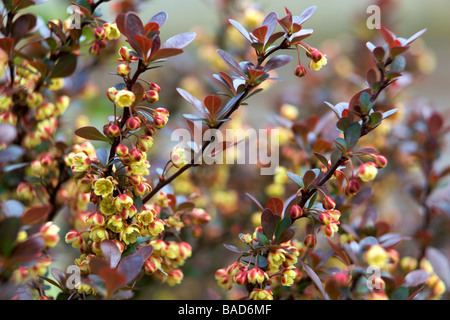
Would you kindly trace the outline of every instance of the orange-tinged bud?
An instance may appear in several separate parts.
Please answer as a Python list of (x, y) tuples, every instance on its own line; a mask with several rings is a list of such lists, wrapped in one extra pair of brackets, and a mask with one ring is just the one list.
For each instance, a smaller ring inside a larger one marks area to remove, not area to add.
[(83, 239), (81, 235), (78, 231), (74, 230), (70, 230), (66, 235), (65, 238), (65, 242), (71, 244), (73, 248), (81, 248), (81, 247), (83, 243)]
[(375, 164), (378, 169), (383, 168), (387, 165), (388, 161), (386, 157), (382, 155), (377, 155), (374, 159)]
[(146, 135), (151, 136), (153, 136), (156, 132), (157, 131), (155, 127), (152, 125), (146, 125), (146, 129), (145, 131)]
[(158, 101), (159, 99), (159, 93), (157, 91), (153, 90), (149, 90), (145, 92), (145, 97), (148, 103), (154, 103)]
[(376, 177), (378, 170), (376, 166), (373, 162), (369, 162), (360, 166), (358, 175), (361, 180), (365, 182), (368, 182), (372, 180)]
[(116, 137), (120, 136), (121, 132), (120, 127), (117, 125), (113, 123), (112, 123), (108, 125), (105, 125), (104, 130), (104, 132), (107, 136), (112, 137)]
[(236, 284), (241, 285), (246, 285), (247, 283), (247, 272), (245, 271), (241, 271), (243, 272), (239, 272), (233, 276), (233, 280)]
[(183, 279), (183, 273), (181, 269), (177, 269), (170, 271), (168, 274), (167, 280), (166, 280), (168, 285), (171, 286), (173, 286), (177, 284), (180, 284)]
[(134, 131), (140, 128), (141, 122), (141, 120), (137, 117), (130, 117), (126, 122), (127, 127), (130, 131)]
[(335, 220), (328, 211), (324, 211), (319, 213), (319, 220), (322, 224), (327, 225), (331, 223), (331, 222)]
[(116, 93), (119, 91), (114, 87), (111, 87), (107, 89), (107, 96), (110, 101), (114, 102), (115, 100)]
[(258, 267), (255, 267), (248, 271), (247, 276), (248, 282), (255, 284), (259, 283), (260, 284), (269, 279), (268, 274)]
[(54, 247), (59, 241), (59, 237), (58, 233), (60, 230), (60, 228), (52, 222), (48, 220), (40, 229), (40, 236), (44, 239), (46, 247)]
[(348, 195), (354, 195), (359, 192), (359, 191), (361, 187), (360, 183), (356, 180), (354, 178), (352, 181), (351, 179), (345, 188), (345, 194)]
[(295, 76), (299, 77), (300, 78), (306, 75), (306, 70), (302, 65), (298, 65), (295, 69), (294, 72)]
[(104, 215), (99, 212), (95, 212), (88, 214), (86, 217), (86, 223), (91, 226), (104, 226), (105, 224), (106, 219)]
[(119, 76), (126, 77), (130, 74), (130, 67), (126, 64), (119, 64), (117, 68), (117, 73)]
[(137, 141), (136, 144), (136, 148), (137, 148), (143, 152), (145, 152), (153, 146), (153, 139), (151, 136), (147, 135), (141, 135)]
[(149, 86), (149, 90), (153, 90), (157, 92), (158, 93), (160, 93), (161, 89), (161, 88), (158, 84), (154, 83), (150, 83)]
[(293, 205), (290, 210), (289, 213), (291, 218), (293, 219), (297, 219), (303, 216), (303, 212), (302, 208), (298, 205)]
[(156, 115), (152, 115), (154, 124), (157, 129), (160, 129), (164, 128), (167, 122), (167, 119), (157, 114)]
[(101, 28), (102, 27), (97, 27), (94, 31), (95, 38), (98, 40), (104, 40), (106, 38), (106, 34), (105, 29)]
[(225, 268), (224, 268), (217, 270), (215, 273), (215, 278), (220, 286), (227, 290), (230, 290), (232, 287), (233, 282), (232, 281), (232, 277), (230, 276)]
[(128, 194), (119, 194), (114, 200), (114, 204), (117, 211), (121, 211), (122, 209), (126, 209), (130, 208), (133, 204), (133, 197)]
[(134, 162), (138, 162), (142, 160), (143, 160), (144, 155), (143, 154), (139, 149), (135, 148), (131, 150), (130, 153), (131, 160)]
[(144, 270), (146, 274), (152, 274), (160, 268), (161, 266), (162, 259), (160, 257), (156, 257), (152, 255), (145, 261), (144, 266)]
[(336, 203), (331, 197), (327, 196), (325, 197), (324, 198), (322, 204), (324, 209), (327, 210), (332, 210), (336, 207)]
[(304, 244), (307, 248), (311, 248), (311, 249), (315, 247), (317, 243), (317, 239), (316, 238), (313, 234), (307, 234), (304, 239)]
[(36, 195), (36, 193), (31, 184), (23, 182), (20, 182), (18, 186), (16, 192), (17, 190), (17, 195), (18, 195), (20, 199), (29, 200), (27, 201), (34, 199), (34, 198)]
[(129, 150), (127, 146), (123, 144), (119, 144), (116, 149), (116, 154), (121, 158), (129, 154)]
[(128, 47), (124, 46), (122, 46), (119, 50), (119, 54), (121, 57), (122, 58), (118, 61), (129, 62), (133, 61), (138, 58), (134, 58), (131, 54), (131, 50)]

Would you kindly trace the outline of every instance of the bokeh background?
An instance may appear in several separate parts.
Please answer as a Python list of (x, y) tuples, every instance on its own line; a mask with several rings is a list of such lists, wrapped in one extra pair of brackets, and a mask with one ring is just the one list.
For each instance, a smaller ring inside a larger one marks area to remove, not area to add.
[[(329, 101), (335, 104), (348, 99), (355, 91), (355, 84), (365, 76), (363, 61), (358, 55), (367, 55), (365, 48), (365, 39), (377, 40), (377, 30), (369, 30), (365, 23), (371, 14), (366, 12), (369, 5), (382, 3), (386, 6), (381, 12), (381, 23), (386, 25), (398, 35), (407, 38), (423, 28), (428, 29), (421, 39), (415, 42), (411, 51), (416, 56), (415, 63), (421, 75), (411, 84), (406, 83), (404, 89), (408, 93), (412, 109), (423, 103), (438, 108), (448, 120), (448, 85), (450, 46), (450, 2), (438, 0), (369, 1), (357, 0), (336, 0), (235, 1), (230, 11), (224, 12), (223, 1), (205, 0), (141, 0), (134, 9), (144, 21), (160, 11), (166, 11), (169, 17), (162, 30), (161, 39), (180, 33), (194, 30), (198, 36), (182, 55), (168, 60), (163, 67), (145, 75), (147, 80), (161, 84), (162, 90), (159, 106), (166, 107), (171, 113), (170, 125), (162, 131), (151, 159), (152, 170), (165, 162), (175, 142), (170, 141), (171, 129), (184, 125), (183, 113), (192, 112), (191, 106), (177, 96), (175, 88), (180, 87), (189, 91), (200, 98), (214, 91), (215, 85), (211, 75), (222, 69), (213, 48), (218, 42), (231, 50), (240, 44), (234, 33), (225, 30), (227, 18), (239, 19), (244, 17), (246, 8), (255, 8), (265, 13), (275, 11), (282, 17), (285, 6), (295, 14), (299, 14), (310, 5), (318, 6), (315, 15), (305, 24), (305, 28), (314, 28), (314, 33), (307, 43), (324, 51), (329, 58), (329, 65), (312, 77), (312, 84), (305, 88), (293, 75), (295, 62), (277, 71), (277, 75), (285, 80), (280, 83), (273, 83), (262, 93), (252, 98), (248, 106), (239, 112), (237, 120), (257, 129), (274, 124), (270, 113), (286, 102), (291, 103), (299, 108), (300, 117), (316, 112), (321, 115), (328, 111), (322, 101)], [(137, 295), (137, 299), (207, 299), (214, 295), (211, 290), (221, 292), (213, 277), (215, 269), (226, 266), (235, 257), (225, 250), (218, 239), (207, 237), (194, 246), (194, 256), (186, 263), (184, 283), (174, 288), (152, 282), (150, 289), (142, 288)], [(110, 102), (103, 93), (121, 79), (107, 74), (115, 71), (117, 64), (117, 52), (110, 52), (108, 58), (100, 59), (86, 70), (94, 72), (72, 80), (73, 89), (79, 90), (79, 99), (73, 102), (64, 118), (70, 124), (79, 114), (84, 114), (93, 126), (101, 128), (112, 111)], [(389, 194), (379, 208), (379, 216), (388, 218), (402, 233), (411, 234), (421, 219), (421, 213), (403, 189), (390, 190), (396, 186), (395, 181), (383, 190)], [(57, 18), (64, 20), (68, 17), (67, 8), (71, 2), (59, 0), (47, 0), (32, 10), (46, 21)], [(449, 257), (450, 252), (448, 244), (448, 223), (444, 221), (436, 231), (441, 235), (439, 246)], [(123, 1), (112, 1), (100, 6), (105, 20), (114, 20), (115, 5)], [(72, 255), (64, 245), (59, 247), (61, 260), (57, 261), (62, 267), (71, 263)], [(235, 210), (240, 214), (247, 210), (245, 220), (251, 226), (249, 207), (241, 207)], [(227, 234), (233, 236), (240, 230), (234, 226), (214, 225), (223, 229), (235, 227)], [(243, 185), (248, 187), (250, 193), (259, 187), (246, 180)], [(449, 157), (442, 156), (439, 165), (443, 167), (450, 164)], [(324, 81), (330, 85), (320, 90), (314, 87), (314, 81), (322, 86)], [(233, 241), (231, 237), (221, 237), (220, 240)], [(212, 212), (213, 217), (222, 213)], [(297, 96), (291, 92), (303, 92)], [(450, 190), (444, 187), (444, 193)]]

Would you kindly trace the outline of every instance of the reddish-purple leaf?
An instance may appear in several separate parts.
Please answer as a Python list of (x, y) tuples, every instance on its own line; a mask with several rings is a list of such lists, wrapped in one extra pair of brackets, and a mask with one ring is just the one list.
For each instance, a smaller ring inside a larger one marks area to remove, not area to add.
[(232, 19), (229, 19), (229, 22), (245, 37), (249, 42), (253, 42), (249, 33), (240, 23)]
[(300, 25), (307, 21), (313, 15), (316, 10), (317, 7), (316, 6), (312, 6), (303, 11), (301, 15), (297, 17), (298, 16), (294, 16), (293, 18), (293, 22)]
[(110, 240), (106, 240), (101, 242), (101, 250), (103, 254), (103, 255), (108, 263), (110, 268), (115, 268), (118, 264), (120, 262), (121, 256), (121, 252), (117, 245), (112, 241)]
[(200, 113), (205, 114), (206, 112), (201, 101), (188, 92), (180, 88), (177, 88), (178, 93), (187, 101), (195, 107)]
[(382, 24), (379, 30), (379, 31), (379, 32), (390, 48), (392, 47), (396, 37), (394, 34), (385, 27)]
[(265, 44), (267, 43), (270, 37), (275, 29), (277, 25), (278, 16), (276, 12), (270, 12), (265, 18), (262, 23), (262, 26), (266, 26), (267, 27), (267, 31), (265, 37), (262, 42)]
[(91, 258), (89, 261), (89, 265), (90, 271), (94, 274), (99, 274), (100, 270), (104, 268), (109, 269), (110, 267), (108, 262), (104, 259), (96, 256), (96, 257)]
[(281, 233), (278, 239), (277, 238), (277, 243), (281, 244), (290, 240), (294, 237), (295, 233), (295, 229), (290, 227), (291, 228), (284, 229)]
[(150, 245), (143, 247), (138, 250), (133, 254), (138, 255), (140, 255), (143, 259), (144, 261), (150, 257), (152, 255), (153, 251), (153, 247)]
[(4, 38), (0, 38), (0, 48), (5, 51), (8, 56), (11, 57), (13, 53), (14, 41), (14, 39), (10, 37), (6, 37)]
[(181, 54), (183, 51), (182, 49), (172, 48), (161, 48), (161, 49), (155, 52), (155, 54), (152, 53), (151, 57), (151, 61), (153, 61), (163, 59)]
[(304, 175), (303, 178), (303, 183), (306, 188), (310, 186), (316, 178), (316, 173), (312, 170), (307, 170)]
[(204, 99), (204, 103), (210, 114), (213, 119), (215, 115), (220, 108), (222, 103), (221, 99), (218, 96), (214, 95), (209, 95)]
[(119, 264), (117, 268), (118, 271), (124, 275), (125, 275), (126, 279), (126, 283), (129, 283), (135, 279), (140, 272), (144, 263), (144, 259), (143, 256), (134, 254), (132, 255), (126, 256)]
[(31, 261), (38, 258), (41, 254), (41, 252), (45, 247), (45, 240), (41, 237), (35, 236), (17, 244), (11, 254), (11, 263), (23, 263)]
[(290, 63), (292, 59), (292, 57), (288, 55), (280, 55), (273, 57), (267, 61), (267, 62), (263, 68), (263, 71), (267, 72), (271, 70), (279, 68), (285, 65)]
[(107, 299), (111, 298), (114, 293), (127, 283), (127, 279), (125, 275), (120, 272), (117, 269), (103, 268), (99, 271), (98, 275), (104, 282), (106, 290), (106, 297)]
[(308, 37), (312, 35), (313, 34), (313, 30), (311, 29), (303, 29), (299, 31), (294, 33), (292, 36), (292, 38), (291, 43), (295, 43), (299, 42)]
[(259, 43), (264, 43), (265, 41), (268, 29), (268, 27), (266, 26), (263, 26), (259, 27), (254, 30), (253, 29), (252, 35), (257, 39)]
[(303, 268), (308, 275), (311, 280), (312, 280), (323, 296), (324, 298), (328, 300), (328, 298), (327, 294), (326, 294), (322, 283), (320, 279), (313, 269), (308, 265), (302, 261), (299, 262), (302, 264)]
[(283, 202), (281, 199), (274, 197), (269, 199), (268, 200), (266, 203), (266, 208), (270, 209), (273, 213), (279, 216), (282, 216), (283, 212), (283, 206), (284, 208)]
[(156, 14), (151, 18), (150, 17), (149, 22), (154, 22), (158, 24), (160, 28), (161, 28), (163, 24), (164, 24), (167, 19), (168, 16), (166, 12), (163, 11)]
[(149, 56), (150, 51), (152, 48), (152, 41), (146, 37), (142, 35), (135, 35), (134, 37), (135, 43), (136, 43), (138, 47), (134, 48), (138, 54), (142, 59), (147, 61), (150, 55)]
[(245, 73), (244, 73), (239, 64), (234, 58), (232, 55), (225, 51), (218, 49), (217, 52), (218, 54), (225, 63), (234, 71), (238, 74), (243, 77), (246, 77)]
[(30, 30), (34, 28), (36, 24), (36, 16), (32, 14), (24, 14), (20, 16), (13, 22), (12, 27), (11, 35), (14, 40), (15, 45), (16, 44), (26, 35), (30, 32)]
[(277, 221), (276, 217), (272, 212), (270, 209), (266, 209), (262, 212), (261, 219), (262, 233), (270, 240), (272, 239), (276, 228)]
[(429, 277), (429, 273), (424, 270), (416, 270), (409, 272), (405, 277), (403, 285), (403, 286), (408, 287), (415, 287), (426, 282)]
[(189, 44), (195, 39), (196, 35), (196, 33), (192, 32), (188, 32), (180, 34), (179, 34), (172, 37), (167, 40), (162, 46), (162, 48), (174, 48), (181, 49), (185, 47)]
[(248, 193), (246, 193), (246, 196), (252, 200), (255, 205), (262, 211), (265, 209), (263, 207), (257, 199)]
[(41, 206), (35, 206), (30, 208), (24, 212), (21, 218), (22, 224), (25, 225), (31, 225), (44, 220), (48, 215), (50, 213), (51, 207), (50, 205), (43, 205)]

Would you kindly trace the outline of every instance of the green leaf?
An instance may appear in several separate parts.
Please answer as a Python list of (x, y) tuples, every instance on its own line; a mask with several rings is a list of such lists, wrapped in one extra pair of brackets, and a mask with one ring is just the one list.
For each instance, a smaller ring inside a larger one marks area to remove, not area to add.
[(409, 293), (408, 288), (404, 287), (405, 286), (400, 286), (393, 292), (391, 296), (391, 300), (407, 300)]
[(301, 188), (305, 187), (304, 186), (302, 177), (298, 175), (291, 172), (288, 172), (286, 173), (289, 178)]
[(75, 134), (80, 137), (88, 140), (109, 142), (110, 144), (110, 140), (100, 132), (97, 128), (90, 126), (86, 126), (75, 130)]
[(77, 65), (77, 57), (73, 54), (67, 54), (58, 59), (49, 77), (50, 78), (58, 78), (67, 77), (71, 75), (75, 70)]
[(99, 148), (96, 150), (96, 154), (97, 158), (103, 166), (104, 167), (106, 167), (108, 162), (108, 155), (109, 153), (107, 149), (103, 148)]
[(313, 196), (308, 200), (307, 207), (309, 209), (311, 209), (315, 202), (317, 198), (318, 194), (318, 192), (315, 192)]
[(340, 151), (345, 152), (347, 151), (347, 145), (345, 140), (341, 138), (336, 138), (335, 143), (336, 141), (336, 146)]
[(346, 145), (347, 150), (350, 150), (355, 146), (359, 139), (361, 134), (361, 128), (359, 122), (355, 122), (351, 124), (351, 125), (347, 127), (344, 133)]
[(268, 266), (268, 262), (267, 258), (266, 258), (263, 256), (259, 255), (257, 258), (257, 262), (256, 263), (259, 268), (266, 268)]
[(12, 217), (14, 218), (8, 218), (2, 221), (0, 225), (0, 252), (3, 257), (8, 257), (14, 248), (14, 244), (17, 238), (17, 235), (19, 231), (21, 226), (21, 222), (20, 218)]
[(380, 112), (374, 112), (369, 116), (369, 120), (368, 124), (373, 128), (376, 127), (381, 124), (381, 122), (383, 118), (383, 114)]
[(397, 56), (393, 61), (391, 65), (390, 72), (399, 73), (400, 73), (405, 70), (406, 64), (406, 59), (402, 56)]
[(262, 234), (264, 233), (257, 232), (256, 234), (258, 242), (263, 245), (269, 245), (270, 243), (270, 242), (266, 235)]
[(289, 217), (285, 217), (278, 223), (275, 232), (275, 243), (279, 243), (279, 240), (281, 235), (283, 231), (291, 226), (291, 218)]
[(326, 157), (319, 153), (317, 153), (315, 152), (314, 154), (319, 161), (328, 169), (330, 168), (330, 166), (327, 159), (326, 158)]

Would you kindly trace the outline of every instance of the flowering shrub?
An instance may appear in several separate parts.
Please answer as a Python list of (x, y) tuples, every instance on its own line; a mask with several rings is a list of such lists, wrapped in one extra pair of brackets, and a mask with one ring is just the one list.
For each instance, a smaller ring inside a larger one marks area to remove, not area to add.
[[(316, 74), (334, 63), (336, 57), (307, 43), (314, 30), (305, 28), (317, 7), (309, 7), (297, 16), (286, 8), (283, 14), (248, 9), (227, 21), (215, 44), (205, 41), (205, 35), (198, 40), (200, 58), (217, 72), (212, 76), (219, 89), (212, 95), (190, 76), (178, 79), (177, 95), (194, 107), (195, 113), (182, 114), (190, 136), (213, 132), (209, 139), (173, 146), (165, 159), (161, 152), (165, 129), (180, 129), (169, 120), (177, 111), (163, 106), (165, 91), (176, 92), (165, 79), (148, 81), (147, 76), (166, 66), (167, 59), (183, 54), (186, 47), (195, 45), (197, 33), (185, 32), (162, 40), (161, 31), (169, 16), (163, 11), (143, 20), (122, 2), (114, 7), (117, 13), (113, 21), (104, 20), (98, 10), (105, 0), (72, 2), (80, 25), (74, 28), (72, 19), (47, 21), (46, 32), (35, 32), (39, 19), (27, 9), (37, 1), (5, 1), (0, 43), (2, 82), (0, 93), (2, 204), (0, 224), (0, 289), (2, 299), (130, 299), (141, 293), (136, 288), (156, 286), (155, 280), (170, 287), (181, 284), (194, 265), (216, 268), (209, 276), (218, 283), (214, 296), (259, 300), (290, 299), (440, 299), (445, 292), (446, 273), (438, 267), (448, 261), (437, 249), (430, 247), (433, 237), (429, 226), (437, 214), (446, 210), (440, 203), (429, 199), (450, 170), (436, 168), (447, 129), (440, 112), (410, 113), (403, 123), (397, 123), (399, 110), (389, 98), (402, 88), (398, 83), (410, 66), (409, 50), (425, 29), (405, 40), (381, 25), (378, 39), (366, 41), (366, 54), (371, 60), (357, 89), (345, 94), (347, 102), (325, 103), (332, 112), (314, 112), (305, 118), (296, 106), (282, 99), (273, 126), (267, 129), (269, 141), (280, 141), (280, 160), (272, 176), (255, 175), (251, 171), (233, 173), (228, 165), (208, 166), (208, 159), (224, 156), (241, 141), (220, 141), (215, 133), (227, 126), (237, 128), (247, 127), (237, 115), (256, 96), (264, 95), (282, 67), (289, 65), (295, 86), (316, 87)], [(418, 161), (426, 183), (412, 186), (412, 195), (424, 212), (425, 222), (414, 235), (419, 253), (402, 256), (397, 246), (409, 237), (392, 231), (389, 222), (377, 219), (374, 198), (382, 192), (384, 170)], [(102, 60), (117, 61), (109, 75), (121, 80), (99, 95), (107, 104), (107, 119), (99, 129), (82, 116), (67, 124), (64, 119), (72, 103), (81, 97), (76, 84)], [(55, 266), (54, 247), (77, 253), (69, 273)], [(195, 260), (195, 255), (206, 248), (220, 255), (229, 250), (233, 260), (216, 259)], [(56, 221), (61, 214), (68, 220), (62, 227)], [(260, 137), (257, 146), (272, 144)], [(241, 180), (245, 173), (254, 185)], [(268, 166), (260, 160), (256, 168)], [(251, 105), (245, 111), (257, 113)]]

